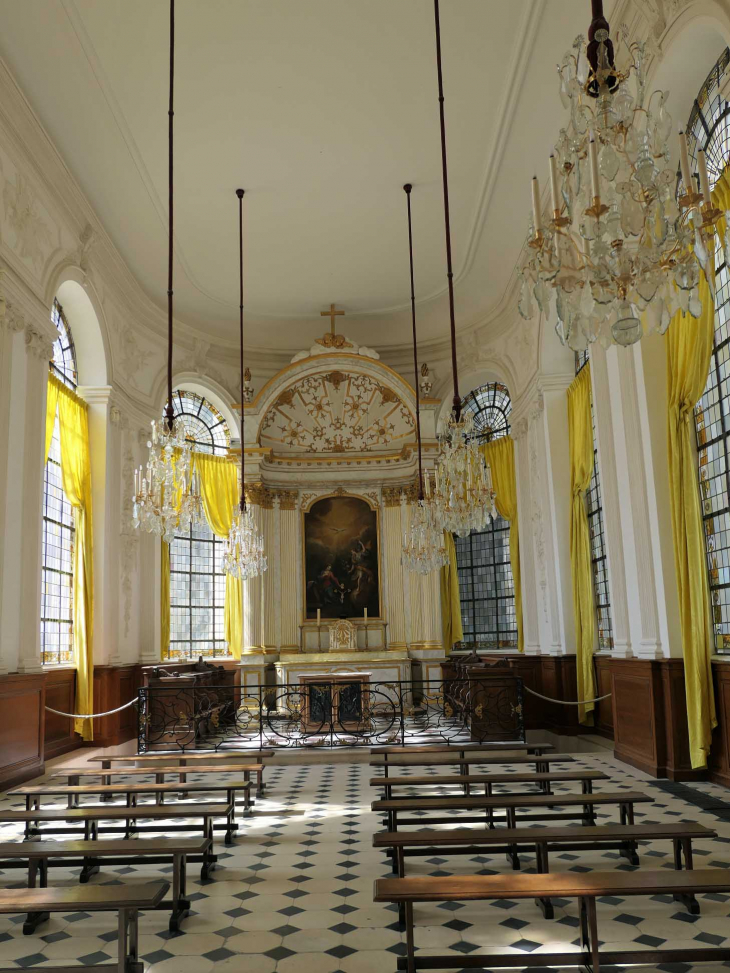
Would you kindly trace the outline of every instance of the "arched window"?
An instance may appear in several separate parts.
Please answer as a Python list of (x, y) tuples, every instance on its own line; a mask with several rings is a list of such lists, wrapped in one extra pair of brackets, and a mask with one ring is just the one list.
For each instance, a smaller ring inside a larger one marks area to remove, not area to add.
[[(605, 539), (601, 484), (595, 425), (595, 412), (592, 405), (593, 439), (594, 462), (592, 475), (586, 497), (586, 503), (591, 545), (591, 558), (595, 613), (596, 617), (598, 650), (610, 650), (613, 646), (612, 622), (606, 545)], [(587, 350), (575, 354), (575, 367), (576, 375), (585, 367), (589, 365), (589, 354)]]
[[(175, 660), (228, 655), (228, 648), (224, 635), (225, 574), (221, 563), (224, 540), (215, 536), (207, 523), (202, 526), (192, 526), (184, 533), (176, 535), (170, 546), (170, 646), (162, 653), (166, 659)], [(209, 401), (194, 392), (179, 390), (173, 393), (174, 413), (182, 417), (189, 440), (197, 451), (219, 454), (227, 453), (230, 442), (230, 431), (225, 420)]]
[[(59, 427), (57, 417), (44, 473), (42, 541), (42, 570), (40, 626), (41, 634), (41, 660), (44, 665), (69, 664), (73, 662), (73, 556), (75, 537), (75, 524), (73, 510), (64, 492), (62, 483)], [(75, 391), (77, 384), (77, 374), (75, 352), (70, 328), (60, 305), (54, 301), (51, 317), (58, 331), (58, 336), (53, 346), (53, 358), (50, 363), (50, 372)]]
[(509, 393), (506, 387), (500, 383), (495, 382), (485, 384), (470, 392), (462, 401), (462, 412), (472, 415), (475, 432), (481, 442), (488, 442), (509, 434), (509, 417), (512, 408)]
[[(730, 356), (730, 336), (728, 325), (730, 314), (730, 275), (723, 259), (722, 248), (719, 243), (716, 252), (716, 302), (713, 350), (706, 388), (695, 409), (695, 418), (701, 498), (716, 651), (730, 654), (730, 453), (727, 438), (730, 434), (730, 389), (727, 376)], [(696, 98), (687, 127), (689, 153), (694, 161), (700, 147), (705, 149), (711, 185), (716, 182), (730, 158), (730, 105), (722, 95), (730, 65), (730, 49), (726, 49), (708, 76)]]
[[(466, 537), (455, 537), (464, 641), (456, 644), (455, 649), (498, 648), (516, 648), (518, 638), (514, 599), (514, 588), (509, 549), (510, 523), (499, 516), (484, 531), (472, 533)], [(462, 409), (473, 414), (475, 431), (480, 441), (487, 442), (509, 435), (510, 427), (511, 400), (507, 388), (499, 383), (489, 383), (470, 392), (462, 401)]]

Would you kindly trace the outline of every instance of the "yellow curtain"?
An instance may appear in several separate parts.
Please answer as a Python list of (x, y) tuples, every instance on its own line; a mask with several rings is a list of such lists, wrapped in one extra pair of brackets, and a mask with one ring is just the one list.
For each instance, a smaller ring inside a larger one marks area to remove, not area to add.
[(170, 640), (170, 545), (162, 539), (161, 544), (161, 579), (160, 600), (161, 604), (160, 627), (160, 635), (161, 657), (163, 661), (167, 658)]
[[(591, 701), (595, 696), (595, 685), (593, 669), (594, 621), (590, 535), (585, 504), (585, 494), (591, 480), (594, 459), (591, 406), (591, 379), (589, 367), (584, 367), (567, 390), (571, 493), (570, 552), (576, 643), (578, 699)], [(579, 718), (581, 723), (593, 725), (593, 702), (579, 706)]]
[[(705, 277), (701, 273), (699, 287), (703, 311), (699, 319), (677, 312), (666, 334), (668, 405), (668, 457), (671, 511), (685, 675), (685, 686), (691, 761), (693, 768), (705, 768), (711, 745), (712, 729), (717, 725), (711, 666), (713, 639), (703, 526), (693, 445), (693, 411), (705, 388), (712, 353), (714, 330), (714, 304)], [(724, 213), (730, 206), (730, 180), (727, 168), (712, 191), (713, 204)], [(721, 219), (718, 229), (722, 238), (725, 231), (725, 220)]]
[(443, 643), (446, 654), (450, 653), (454, 644), (463, 640), (463, 631), (455, 545), (452, 533), (444, 530), (444, 542), (449, 555), (449, 564), (440, 569), (440, 582), (442, 621), (442, 633)]
[[(76, 533), (73, 560), (73, 646), (76, 669), (76, 713), (93, 713), (93, 547), (91, 477), (87, 405), (71, 390), (53, 376), (49, 374), (49, 399), (56, 398), (58, 411), (62, 478), (64, 492), (74, 511)], [(93, 740), (93, 719), (75, 720), (75, 730), (86, 741)], [(49, 417), (47, 412), (46, 437), (49, 444), (48, 435)]]
[[(234, 507), (240, 497), (240, 485), (238, 467), (227, 458), (203, 453), (194, 453), (194, 461), (200, 475), (201, 493), (206, 518), (211, 529), (217, 536), (227, 538), (230, 529)], [(243, 586), (241, 580), (226, 575), (224, 618), (225, 636), (232, 656), (237, 659), (241, 658), (243, 613)]]
[(510, 559), (514, 586), (515, 610), (518, 638), (518, 651), (524, 652), (524, 636), (523, 629), (518, 515), (514, 452), (514, 443), (511, 437), (504, 437), (482, 446), (482, 453), (492, 472), (493, 487), (496, 494), (495, 502), (499, 515), (510, 523)]

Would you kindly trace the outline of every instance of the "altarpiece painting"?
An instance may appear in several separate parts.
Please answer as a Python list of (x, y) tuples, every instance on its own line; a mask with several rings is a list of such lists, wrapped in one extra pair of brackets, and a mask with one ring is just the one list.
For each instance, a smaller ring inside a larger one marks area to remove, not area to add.
[(366, 501), (356, 497), (336, 496), (317, 500), (304, 515), (304, 546), (306, 601), (306, 618), (316, 618), (318, 608), (323, 619), (363, 617), (365, 607), (370, 618), (380, 617), (378, 526), (377, 512)]

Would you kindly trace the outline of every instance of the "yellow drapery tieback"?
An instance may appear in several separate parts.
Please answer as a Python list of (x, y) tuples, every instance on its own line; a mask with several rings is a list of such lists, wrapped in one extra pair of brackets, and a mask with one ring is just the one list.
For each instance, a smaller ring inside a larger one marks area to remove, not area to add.
[[(75, 713), (93, 713), (93, 548), (91, 473), (88, 422), (88, 407), (75, 393), (53, 375), (49, 374), (47, 403), (45, 456), (47, 461), (57, 409), (58, 414), (62, 481), (64, 492), (73, 509), (76, 530), (73, 557), (73, 651), (76, 670)], [(93, 719), (79, 720), (74, 723), (75, 730), (86, 741), (93, 740)]]
[[(238, 467), (226, 457), (202, 453), (194, 453), (194, 463), (199, 473), (201, 494), (206, 519), (213, 533), (222, 538), (227, 538), (232, 521), (234, 507), (240, 497), (240, 485)], [(236, 659), (241, 659), (243, 631), (243, 581), (226, 574), (224, 610), (224, 631), (231, 655)]]
[(496, 496), (495, 502), (499, 515), (510, 523), (510, 559), (513, 578), (515, 606), (515, 615), (518, 637), (518, 651), (524, 652), (524, 641), (522, 607), (521, 577), (518, 512), (514, 452), (514, 442), (511, 437), (507, 436), (486, 444), (481, 447), (484, 458), (491, 468), (493, 485)]
[[(684, 663), (690, 754), (693, 768), (705, 768), (711, 745), (712, 730), (717, 725), (711, 663), (713, 636), (703, 523), (693, 442), (694, 431), (691, 426), (694, 410), (706, 386), (713, 346), (715, 309), (710, 289), (701, 271), (699, 286), (702, 314), (697, 320), (679, 311), (672, 320), (666, 334), (668, 409), (668, 459), (672, 524)], [(730, 209), (730, 179), (727, 167), (712, 192), (713, 205), (724, 212)], [(721, 238), (725, 232), (725, 221), (722, 217), (717, 228)], [(712, 242), (709, 248), (711, 262), (715, 246)]]
[(449, 563), (440, 569), (440, 582), (442, 625), (442, 636), (444, 649), (447, 655), (451, 652), (454, 644), (463, 640), (463, 631), (455, 544), (452, 533), (444, 530), (444, 543), (449, 556)]
[[(595, 696), (595, 684), (593, 666), (593, 654), (595, 631), (590, 536), (585, 501), (585, 495), (592, 477), (594, 460), (591, 402), (591, 385), (590, 364), (581, 370), (567, 390), (571, 499), (570, 524), (570, 554), (576, 647), (578, 699), (591, 701)], [(579, 719), (581, 723), (593, 725), (593, 702), (579, 706)]]

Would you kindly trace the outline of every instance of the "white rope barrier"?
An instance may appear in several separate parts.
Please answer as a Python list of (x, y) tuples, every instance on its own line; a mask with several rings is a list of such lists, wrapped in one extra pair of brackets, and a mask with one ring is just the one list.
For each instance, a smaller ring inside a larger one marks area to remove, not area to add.
[(535, 696), (544, 700), (563, 705), (573, 705), (577, 706), (590, 704), (599, 702), (610, 697), (612, 693), (590, 700), (584, 701), (568, 701), (558, 700), (538, 693), (526, 686), (522, 686), (525, 690)]
[(137, 699), (136, 698), (121, 706), (108, 712), (93, 714), (79, 714), (67, 713), (45, 706), (45, 709), (55, 714), (70, 718), (77, 719), (99, 718), (117, 713), (137, 703)]

